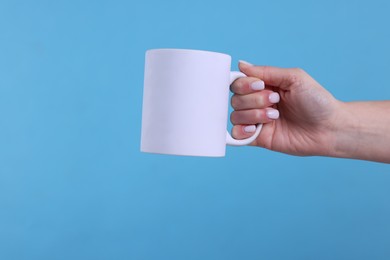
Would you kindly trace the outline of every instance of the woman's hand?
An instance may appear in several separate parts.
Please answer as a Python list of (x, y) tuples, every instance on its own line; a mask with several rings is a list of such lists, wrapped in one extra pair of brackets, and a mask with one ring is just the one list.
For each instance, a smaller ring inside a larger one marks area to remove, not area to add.
[(301, 69), (288, 69), (264, 66), (254, 66), (240, 61), (239, 69), (249, 77), (238, 79), (231, 84), (231, 91), (235, 93), (231, 100), (234, 111), (231, 115), (231, 120), (233, 124), (232, 135), (238, 139), (250, 137), (255, 129), (254, 124), (263, 123), (263, 128), (259, 136), (251, 145), (259, 146), (272, 150), (297, 155), (331, 155), (335, 139), (333, 133), (338, 122), (338, 112), (342, 104), (338, 101), (317, 82)]

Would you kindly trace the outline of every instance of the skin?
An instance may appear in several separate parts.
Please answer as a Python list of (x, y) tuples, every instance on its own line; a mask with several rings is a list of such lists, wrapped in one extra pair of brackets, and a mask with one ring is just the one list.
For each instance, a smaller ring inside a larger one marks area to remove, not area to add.
[[(259, 136), (251, 145), (289, 154), (303, 156), (312, 156), (316, 155), (367, 160), (381, 162), (390, 163), (390, 101), (362, 102), (343, 102), (336, 99), (325, 89), (304, 71), (300, 69), (290, 69), (265, 66), (256, 66), (242, 62), (239, 62), (239, 69), (249, 77), (238, 79), (232, 83), (231, 90), (234, 94), (232, 98), (232, 105), (234, 109), (231, 115), (231, 121), (233, 125), (232, 134), (235, 139), (243, 139), (252, 135), (253, 127), (247, 127), (263, 122), (263, 128)], [(262, 90), (254, 90), (252, 86), (262, 84), (266, 87)], [(273, 116), (279, 118), (269, 118), (269, 111), (273, 111)], [(274, 98), (272, 103), (269, 98), (272, 93)], [(275, 95), (280, 97), (275, 99)]]

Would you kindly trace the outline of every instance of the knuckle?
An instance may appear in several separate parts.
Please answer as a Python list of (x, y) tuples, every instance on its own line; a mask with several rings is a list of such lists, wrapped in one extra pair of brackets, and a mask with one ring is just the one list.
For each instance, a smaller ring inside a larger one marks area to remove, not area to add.
[(230, 121), (234, 124), (235, 124), (236, 118), (236, 113), (234, 110), (230, 115)]
[(304, 73), (305, 72), (302, 68), (296, 67), (297, 68), (293, 68), (293, 70), (296, 74), (300, 75)]
[(232, 131), (232, 136), (236, 138), (240, 137), (239, 136), (238, 126), (237, 128), (237, 126), (233, 126)]
[(264, 106), (264, 103), (263, 98), (260, 94), (258, 95), (254, 95), (254, 103), (256, 107), (256, 108), (260, 108)]
[(238, 79), (234, 81), (231, 86), (231, 91), (235, 93), (239, 93), (243, 86), (243, 84), (241, 80), (239, 79)]
[(293, 68), (292, 70), (291, 68), (291, 73), (289, 75), (288, 80), (290, 84), (297, 85), (301, 85), (303, 81), (303, 78), (305, 74), (305, 71), (303, 69), (299, 68)]
[(254, 112), (254, 119), (258, 122), (259, 120), (260, 122), (262, 118), (262, 114), (261, 110), (257, 109), (255, 109)]
[(266, 65), (262, 67), (264, 68), (263, 69), (259, 71), (258, 76), (260, 79), (264, 80), (266, 78), (266, 74), (267, 75), (271, 72), (269, 72), (271, 68), (271, 66)]
[(231, 99), (231, 107), (232, 105), (233, 109), (237, 109), (239, 106), (239, 101), (237, 96), (235, 95), (233, 95)]

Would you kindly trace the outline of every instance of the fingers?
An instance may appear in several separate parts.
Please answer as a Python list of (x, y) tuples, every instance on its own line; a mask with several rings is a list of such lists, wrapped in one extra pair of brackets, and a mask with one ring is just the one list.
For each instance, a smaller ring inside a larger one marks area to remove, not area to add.
[(265, 108), (271, 106), (279, 102), (280, 101), (280, 97), (278, 93), (270, 90), (264, 90), (262, 91), (245, 95), (233, 95), (231, 99), (231, 103), (233, 108), (236, 110), (244, 110), (248, 109)]
[(257, 109), (243, 110), (233, 111), (230, 116), (230, 119), (233, 125), (253, 125), (261, 123), (268, 123), (274, 120), (279, 118), (279, 111), (273, 108), (268, 107), (270, 108), (261, 109)]
[(240, 78), (236, 80), (231, 84), (230, 89), (232, 92), (238, 94), (243, 95), (253, 93), (264, 89), (265, 85), (263, 81), (258, 79), (259, 78), (251, 77), (246, 77), (244, 78)]
[(232, 129), (232, 134), (233, 138), (238, 139), (243, 139), (248, 138), (252, 136), (256, 129), (256, 126), (254, 125), (234, 125)]
[(295, 68), (282, 68), (267, 66), (255, 66), (245, 62), (239, 62), (239, 67), (242, 72), (248, 76), (258, 78), (264, 81), (266, 85), (277, 87), (287, 90), (291, 87), (302, 82), (306, 74), (303, 70)]
[(236, 79), (231, 85), (231, 91), (235, 93), (231, 99), (232, 107), (236, 110), (231, 113), (230, 118), (233, 125), (232, 132), (233, 137), (237, 139), (243, 139), (252, 136), (256, 129), (256, 124), (267, 124), (279, 118), (279, 112), (274, 105), (280, 101), (280, 97), (279, 93), (272, 91), (273, 87), (278, 87), (287, 90), (294, 84), (296, 84), (298, 79), (302, 76), (299, 71), (292, 69), (285, 69), (273, 67), (264, 67), (247, 64), (240, 62), (239, 66), (241, 71), (249, 77)]

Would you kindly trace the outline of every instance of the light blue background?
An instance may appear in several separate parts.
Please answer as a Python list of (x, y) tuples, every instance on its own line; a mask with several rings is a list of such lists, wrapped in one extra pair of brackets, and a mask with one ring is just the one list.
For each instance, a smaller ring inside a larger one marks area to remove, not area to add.
[(389, 67), (390, 55), (390, 1), (209, 1), (205, 0), (189, 1), (32, 1), (0, 0), (0, 259), (218, 259), (390, 259), (390, 165), (362, 161), (316, 157), (300, 158), (251, 147), (229, 148), (225, 158), (193, 158), (143, 154), (139, 152), (144, 56), (145, 49), (166, 47), (204, 49), (232, 54), (235, 68), (239, 58), (253, 63), (304, 68), (338, 98), (345, 101), (390, 99)]

